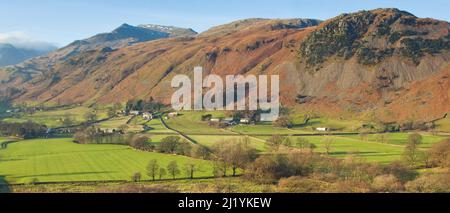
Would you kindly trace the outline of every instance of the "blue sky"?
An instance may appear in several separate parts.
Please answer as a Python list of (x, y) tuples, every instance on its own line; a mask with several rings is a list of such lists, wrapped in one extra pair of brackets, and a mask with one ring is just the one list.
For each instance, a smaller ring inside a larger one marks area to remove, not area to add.
[(192, 0), (188, 1), (174, 0), (44, 0), (0, 0), (0, 42), (12, 34), (19, 35), (20, 39), (35, 41), (48, 41), (60, 46), (66, 45), (74, 40), (89, 37), (97, 33), (110, 31), (123, 23), (128, 23), (133, 25), (142, 24), (154, 24), (171, 25), (192, 28), (199, 32), (203, 31), (213, 26), (230, 22), (238, 19), (259, 17), (260, 18), (310, 18), (327, 19), (346, 12), (353, 12), (364, 9), (369, 9), (393, 7), (408, 11), (419, 17), (429, 17), (450, 21), (450, 0), (429, 0), (425, 1), (405, 0), (313, 0), (309, 1), (301, 0), (228, 0), (224, 1), (212, 0)]

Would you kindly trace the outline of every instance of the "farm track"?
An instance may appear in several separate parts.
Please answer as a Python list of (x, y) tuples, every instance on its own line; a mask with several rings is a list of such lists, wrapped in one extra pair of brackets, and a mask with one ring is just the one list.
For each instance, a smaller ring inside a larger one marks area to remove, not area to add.
[(167, 125), (162, 117), (160, 117), (160, 120), (164, 127), (169, 130), (173, 131), (179, 135), (186, 139), (192, 143), (197, 145), (199, 143), (182, 132), (172, 128)]

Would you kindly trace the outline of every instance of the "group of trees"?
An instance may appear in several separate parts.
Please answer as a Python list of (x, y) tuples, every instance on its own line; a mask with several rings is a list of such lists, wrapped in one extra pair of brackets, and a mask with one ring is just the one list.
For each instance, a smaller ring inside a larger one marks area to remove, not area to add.
[(295, 150), (290, 152), (276, 153), (272, 155), (263, 155), (256, 159), (249, 167), (246, 173), (246, 177), (251, 180), (260, 183), (268, 183), (279, 182), (282, 191), (289, 192), (344, 192), (399, 191), (403, 190), (403, 185), (409, 181), (413, 180), (418, 175), (415, 171), (404, 165), (399, 163), (395, 163), (384, 166), (376, 164), (367, 163), (361, 160), (353, 158), (342, 160), (326, 157), (322, 155)]
[(444, 167), (446, 168), (450, 167), (450, 138), (439, 143), (433, 145), (429, 151), (428, 149), (428, 159), (431, 165), (430, 166), (440, 167)]
[[(282, 136), (273, 136), (267, 141), (274, 147), (273, 154), (261, 155), (246, 168), (245, 177), (253, 182), (262, 183), (278, 183), (278, 191), (283, 192), (400, 192), (404, 191), (415, 192), (448, 192), (450, 188), (450, 177), (449, 173), (419, 175), (416, 168), (423, 168), (424, 166), (449, 168), (450, 164), (450, 140), (445, 140), (439, 143), (434, 144), (431, 149), (424, 151), (419, 147), (422, 142), (422, 135), (414, 133), (409, 135), (402, 160), (386, 165), (374, 163), (368, 163), (361, 159), (352, 157), (342, 160), (305, 150), (310, 149), (310, 143), (303, 137), (294, 142)], [(333, 144), (333, 139), (327, 138), (323, 142), (325, 150), (329, 152), (327, 146)], [(292, 143), (296, 143), (296, 149), (278, 149), (282, 146), (287, 146)]]
[(161, 139), (160, 143), (156, 146), (154, 150), (161, 153), (171, 154), (182, 155), (190, 157), (198, 158), (206, 160), (210, 159), (212, 151), (209, 148), (202, 145), (197, 144), (193, 144), (187, 140), (178, 136), (169, 136), (162, 139)]
[(151, 139), (143, 135), (135, 134), (126, 134), (110, 133), (106, 133), (97, 128), (93, 126), (89, 126), (79, 131), (74, 134), (74, 141), (81, 144), (124, 144), (140, 150), (152, 151), (154, 148), (151, 143)]
[(276, 120), (274, 121), (273, 125), (276, 127), (288, 128), (292, 128), (294, 125), (294, 123), (292, 119), (288, 116), (282, 116), (280, 117)]
[(218, 143), (213, 146), (212, 150), (214, 155), (213, 159), (215, 163), (214, 168), (214, 172), (215, 176), (227, 176), (227, 171), (229, 167), (232, 172), (232, 176), (236, 176), (238, 169), (246, 169), (247, 165), (253, 161), (257, 156), (257, 151), (250, 144), (250, 139), (247, 137), (242, 137), (244, 138), (227, 140)]
[[(317, 147), (305, 137), (299, 137), (295, 139), (278, 135), (274, 135), (267, 140), (267, 144), (271, 150), (271, 154), (258, 155), (256, 149), (253, 148), (249, 137), (220, 141), (210, 148), (194, 144), (178, 136), (169, 136), (164, 138), (156, 145), (152, 145), (149, 138), (141, 135), (123, 135), (115, 140), (123, 140), (127, 144), (138, 149), (181, 155), (211, 160), (213, 164), (213, 173), (215, 177), (236, 176), (242, 173), (249, 180), (258, 183), (278, 183), (279, 190), (283, 192), (389, 192), (412, 191), (416, 192), (443, 191), (450, 189), (448, 175), (427, 175), (431, 181), (429, 185), (422, 186), (426, 181), (425, 176), (419, 176), (415, 169), (426, 167), (450, 167), (450, 139), (434, 144), (430, 150), (424, 150), (419, 147), (423, 139), (420, 134), (415, 133), (408, 136), (402, 160), (386, 165), (366, 162), (358, 158), (350, 157), (344, 160), (328, 157), (332, 153), (334, 141), (332, 137), (324, 137), (322, 144), (325, 152), (321, 154), (313, 152)], [(200, 168), (196, 163), (186, 162), (181, 168), (176, 161), (172, 161), (166, 167), (160, 165), (157, 160), (151, 160), (147, 167), (146, 174), (152, 180), (162, 179), (168, 177), (175, 179), (183, 172), (187, 178), (193, 179)], [(99, 133), (94, 127), (88, 127), (81, 133), (77, 133), (75, 137), (78, 141), (94, 141), (94, 143), (104, 143), (110, 139), (98, 139)], [(140, 181), (142, 177), (141, 173), (136, 173), (131, 177), (131, 181)]]
[(131, 100), (126, 103), (126, 105), (125, 110), (128, 112), (133, 110), (142, 111), (148, 111), (157, 112), (164, 108), (166, 106), (165, 105), (161, 103), (156, 101), (151, 97), (148, 101), (140, 99), (136, 100)]
[(421, 135), (417, 133), (416, 133), (409, 135), (403, 155), (403, 159), (406, 164), (412, 168), (421, 168), (444, 167), (450, 167), (450, 139), (448, 139), (432, 145), (431, 149), (425, 150), (421, 149), (420, 146), (422, 143), (423, 139)]
[(154, 151), (162, 153), (181, 155), (203, 159), (210, 159), (211, 154), (211, 150), (205, 146), (193, 144), (186, 140), (178, 136), (169, 136), (161, 139), (160, 143), (156, 144), (151, 143), (151, 138), (140, 134), (123, 134), (119, 132), (111, 133), (106, 133), (93, 126), (89, 126), (76, 132), (74, 135), (74, 141), (81, 144), (121, 144), (128, 145), (136, 149), (147, 151)]
[(36, 123), (30, 121), (22, 123), (8, 123), (0, 121), (0, 135), (3, 136), (13, 136), (20, 137), (28, 139), (31, 138), (42, 137), (46, 135), (47, 131), (47, 127), (44, 125)]
[(159, 152), (164, 153), (172, 154), (185, 155), (190, 156), (193, 148), (192, 146), (187, 140), (177, 136), (169, 136), (162, 139), (157, 149)]
[[(196, 164), (191, 162), (186, 162), (181, 170), (177, 162), (178, 161), (171, 161), (165, 168), (160, 165), (158, 161), (159, 160), (153, 159), (148, 164), (146, 168), (147, 175), (152, 181), (156, 181), (157, 179), (161, 180), (167, 176), (167, 174), (170, 178), (175, 179), (181, 174), (182, 170), (183, 170), (186, 176), (186, 178), (193, 179), (195, 175), (196, 172), (200, 171), (201, 167)], [(133, 182), (137, 182), (141, 181), (142, 176), (140, 172), (137, 172), (130, 177)]]
[[(298, 149), (303, 152), (308, 152), (313, 153), (314, 151), (317, 147), (314, 143), (310, 143), (308, 139), (303, 137), (299, 137), (294, 140), (289, 137), (285, 136), (278, 135), (274, 135), (265, 141), (268, 143), (266, 143), (270, 150), (274, 151), (278, 151), (282, 148), (285, 147), (289, 149), (293, 148)], [(324, 138), (324, 147), (326, 150), (327, 154), (330, 154), (332, 148), (333, 142), (334, 142), (332, 138)]]
[(250, 122), (256, 122), (260, 121), (261, 114), (261, 110), (245, 110), (241, 111), (231, 111), (227, 112), (226, 116), (228, 117), (232, 117), (234, 119), (232, 120), (238, 121), (243, 118), (248, 118)]

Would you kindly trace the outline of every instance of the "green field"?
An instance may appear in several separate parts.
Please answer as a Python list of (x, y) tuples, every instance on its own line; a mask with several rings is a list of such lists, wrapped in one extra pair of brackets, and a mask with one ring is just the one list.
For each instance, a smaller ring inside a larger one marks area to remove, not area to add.
[[(407, 142), (408, 136), (412, 133), (387, 133), (383, 134), (387, 139), (387, 144), (401, 145), (405, 145)], [(435, 136), (428, 133), (421, 133), (423, 140), (422, 139), (422, 144), (420, 146), (423, 148), (430, 148), (433, 144), (441, 141), (447, 138), (448, 137), (442, 136)], [(364, 139), (364, 140), (372, 142), (380, 142), (376, 140), (381, 135), (377, 134), (370, 134), (372, 135), (367, 135)], [(360, 136), (355, 135), (353, 136), (346, 136), (346, 137), (354, 139), (363, 140)]]
[[(156, 153), (137, 151), (127, 146), (115, 145), (83, 145), (72, 143), (72, 139), (68, 138), (62, 139), (40, 139), (19, 141), (8, 145), (7, 149), (0, 150), (0, 176), (2, 176), (10, 183), (26, 183), (36, 178), (41, 182), (93, 181), (114, 180), (129, 180), (131, 175), (137, 172), (141, 172), (145, 180), (149, 178), (145, 175), (146, 167), (149, 161), (153, 159), (157, 159), (161, 166), (165, 167), (169, 162), (173, 160), (177, 161), (181, 171), (185, 162), (194, 162), (199, 165), (201, 170), (195, 174), (195, 177), (212, 177), (211, 164), (207, 161), (200, 160), (182, 156), (169, 155)], [(184, 173), (181, 173), (177, 178), (185, 178)]]
[(191, 133), (200, 134), (207, 134), (216, 133), (220, 134), (227, 133), (226, 131), (213, 127), (209, 126), (207, 122), (201, 121), (201, 116), (207, 114), (211, 114), (215, 117), (219, 118), (224, 116), (223, 112), (182, 112), (178, 117), (172, 118), (165, 120), (168, 126), (182, 132), (187, 134)]
[[(345, 136), (313, 136), (291, 137), (290, 138), (294, 146), (296, 145), (297, 138), (304, 138), (317, 146), (316, 152), (326, 153), (325, 144), (325, 139), (330, 139), (333, 141), (330, 155), (334, 157), (343, 158), (350, 156), (358, 156), (370, 162), (389, 163), (393, 161), (400, 160), (404, 151), (404, 147), (409, 133), (390, 133), (388, 136), (390, 143), (380, 143), (375, 140), (376, 135), (368, 135), (366, 140), (362, 140), (359, 135)], [(433, 144), (441, 141), (447, 137), (424, 134), (423, 137), (423, 141), (422, 148), (428, 148)], [(258, 136), (262, 139), (267, 140), (270, 136)]]
[(117, 129), (122, 125), (126, 125), (128, 120), (131, 119), (131, 116), (120, 116), (118, 117), (112, 118), (106, 121), (102, 122), (97, 125), (99, 128), (112, 129)]
[(146, 132), (148, 133), (172, 133), (173, 131), (166, 128), (163, 125), (159, 119), (154, 119), (150, 121), (145, 124), (151, 129)]
[(237, 125), (230, 128), (230, 130), (237, 133), (246, 134), (305, 134), (312, 133), (312, 131), (308, 131), (300, 129), (296, 129), (280, 128), (275, 127), (270, 123), (261, 123), (263, 124), (253, 125)]
[[(361, 157), (369, 162), (389, 163), (396, 160), (400, 160), (404, 150), (403, 146), (384, 144), (372, 142), (368, 142), (350, 138), (337, 136), (311, 136), (307, 137), (302, 137), (307, 139), (310, 143), (314, 143), (317, 147), (316, 152), (326, 153), (325, 144), (325, 139), (329, 138), (333, 140), (331, 151), (330, 155), (334, 157), (343, 158), (347, 157), (351, 155)], [(292, 137), (292, 141), (295, 142), (298, 137)]]
[(170, 136), (174, 136), (181, 137), (181, 136), (175, 134), (169, 135), (160, 134), (156, 135), (152, 135), (150, 136), (151, 142), (151, 143), (156, 145), (157, 144), (161, 143), (162, 139), (163, 139)]
[[(74, 124), (79, 124), (87, 120), (83, 117), (86, 113), (94, 111), (93, 109), (86, 107), (79, 107), (63, 109), (48, 111), (38, 111), (31, 115), (30, 114), (20, 113), (20, 117), (8, 118), (3, 119), (3, 121), (8, 122), (22, 122), (33, 121), (37, 123), (44, 124), (52, 128), (57, 127), (61, 127), (62, 125), (61, 119), (66, 118), (64, 117), (68, 116), (74, 120)], [(107, 118), (106, 112), (100, 110), (97, 114), (97, 119), (99, 120)]]
[[(205, 145), (203, 146), (211, 147), (215, 144), (222, 141), (229, 140), (238, 140), (243, 137), (241, 136), (218, 136), (192, 135), (191, 138), (200, 144)], [(250, 145), (256, 149), (261, 152), (266, 151), (266, 146), (264, 140), (259, 139), (250, 137)]]
[[(120, 180), (130, 180), (131, 175), (140, 171), (147, 180), (146, 167), (150, 160), (157, 159), (164, 168), (172, 160), (178, 161), (181, 171), (186, 162), (195, 162), (201, 168), (194, 176), (199, 177), (212, 177), (212, 164), (207, 161), (181, 156), (139, 151), (123, 145), (100, 145), (96, 144), (82, 145), (73, 143), (70, 135), (66, 138), (23, 140), (8, 144), (7, 149), (0, 149), (0, 182), (19, 183), (27, 183), (37, 178), (39, 182), (101, 181)], [(201, 121), (201, 115), (211, 114), (216, 118), (225, 118), (225, 112), (183, 112), (180, 116), (164, 120), (169, 127), (182, 132), (200, 144), (209, 147), (221, 141), (238, 139), (248, 134), (255, 136), (250, 136), (251, 145), (261, 153), (268, 153), (269, 149), (265, 141), (273, 134), (309, 134), (314, 133), (313, 128), (321, 126), (335, 128), (339, 131), (350, 131), (361, 124), (354, 121), (335, 120), (322, 118), (312, 119), (307, 126), (296, 125), (293, 129), (283, 128), (276, 128), (270, 123), (263, 123), (255, 125), (239, 125), (223, 129), (209, 126), (207, 122)], [(407, 139), (410, 133), (387, 133), (383, 134), (387, 140), (382, 143), (379, 139), (379, 135), (316, 136), (300, 136), (317, 145), (316, 152), (325, 153), (325, 139), (329, 137), (333, 141), (330, 152), (330, 157), (345, 158), (351, 156), (361, 157), (369, 162), (388, 163), (401, 159)], [(118, 129), (121, 125), (128, 125), (128, 132), (141, 132), (145, 124), (151, 129), (145, 132), (150, 138), (152, 144), (159, 144), (163, 138), (170, 136), (176, 136), (175, 132), (166, 128), (158, 118), (148, 122), (137, 115), (127, 124), (132, 116), (120, 116), (96, 124), (99, 128), (110, 129)], [(19, 118), (8, 118), (7, 121), (24, 121), (31, 120), (46, 124), (52, 127), (61, 126), (60, 120), (63, 116), (70, 115), (78, 122), (84, 122), (83, 115), (93, 109), (83, 107), (44, 112), (37, 112), (33, 115), (23, 115)], [(444, 136), (436, 136), (429, 133), (421, 133), (423, 137), (422, 151), (447, 138)], [(291, 137), (294, 146), (299, 135)], [(13, 140), (0, 137), (0, 143)], [(99, 118), (106, 118), (106, 113), (101, 112)], [(185, 178), (184, 172), (176, 178)]]
[(174, 133), (173, 131), (166, 128), (163, 125), (159, 119), (154, 119), (150, 121), (145, 120), (140, 116), (119, 116), (102, 122), (96, 125), (99, 126), (97, 127), (104, 129), (119, 129), (119, 127), (124, 125), (127, 126), (127, 132), (135, 133), (144, 131), (144, 125), (145, 125), (150, 128), (150, 129), (145, 132), (148, 133)]
[(443, 119), (442, 119), (436, 122), (436, 130), (438, 131), (450, 133), (450, 117), (448, 117)]

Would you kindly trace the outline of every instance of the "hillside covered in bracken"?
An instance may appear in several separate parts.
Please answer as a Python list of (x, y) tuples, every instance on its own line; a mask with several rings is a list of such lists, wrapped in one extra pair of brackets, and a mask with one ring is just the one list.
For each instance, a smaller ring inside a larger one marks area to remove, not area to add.
[(94, 48), (68, 56), (61, 60), (54, 60), (55, 54), (28, 63), (2, 69), (0, 73), (0, 96), (15, 103), (98, 104), (124, 102), (134, 99), (153, 99), (168, 103), (173, 91), (170, 87), (171, 78), (178, 74), (192, 75), (194, 66), (203, 66), (206, 74), (212, 73), (220, 75), (239, 74), (279, 74), (281, 78), (281, 93), (283, 106), (305, 111), (311, 111), (330, 116), (372, 116), (385, 122), (404, 121), (420, 121), (427, 122), (444, 117), (450, 110), (450, 24), (445, 21), (416, 17), (412, 14), (395, 9), (379, 9), (342, 15), (323, 22), (310, 19), (275, 20), (261, 19), (247, 19), (216, 27), (197, 35), (191, 34), (174, 37), (166, 36), (161, 39), (142, 42), (117, 48)]

